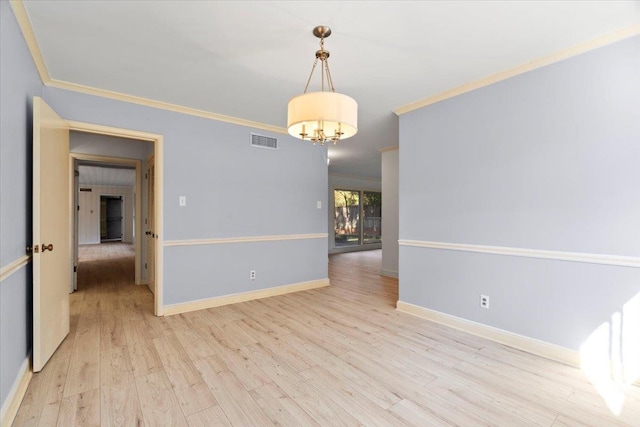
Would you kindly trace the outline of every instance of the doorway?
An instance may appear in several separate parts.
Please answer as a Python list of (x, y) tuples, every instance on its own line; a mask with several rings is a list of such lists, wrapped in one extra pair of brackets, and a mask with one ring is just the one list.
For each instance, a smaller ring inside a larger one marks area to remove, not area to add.
[[(65, 120), (38, 96), (33, 98), (33, 219), (33, 253), (38, 255), (33, 257), (33, 372), (40, 372), (70, 331), (70, 306), (69, 287), (73, 285), (77, 271), (77, 257), (74, 243), (78, 236), (75, 225), (79, 188), (79, 182), (76, 178), (79, 157), (86, 156), (90, 158), (96, 155), (88, 154), (73, 155), (70, 149), (70, 131), (76, 131), (99, 135), (109, 135), (141, 140), (154, 143), (152, 151), (158, 162), (155, 172), (154, 200), (162, 204), (162, 136), (141, 132)], [(155, 275), (156, 291), (153, 295), (153, 311), (155, 315), (163, 315), (162, 294), (162, 279), (163, 237), (156, 232), (156, 258), (158, 267)], [(135, 160), (137, 194), (141, 194), (141, 160)], [(135, 221), (138, 232), (136, 236), (136, 247), (141, 247), (141, 217), (138, 213)], [(162, 209), (156, 209), (154, 223), (162, 230)], [(139, 267), (141, 261), (138, 250), (135, 258)]]
[(123, 196), (110, 196), (100, 195), (100, 239), (101, 243), (106, 242), (123, 242)]
[[(162, 166), (154, 167), (154, 182), (153, 197), (149, 198), (143, 190), (144, 181), (143, 161), (137, 158), (116, 157), (75, 152), (70, 154), (73, 160), (70, 173), (74, 175), (80, 163), (97, 165), (113, 168), (127, 168), (135, 172), (135, 197), (130, 199), (114, 192), (105, 192), (99, 195), (98, 200), (99, 207), (96, 213), (99, 218), (104, 199), (104, 213), (105, 234), (100, 223), (100, 234), (97, 242), (119, 241), (130, 238), (135, 248), (135, 284), (140, 285), (149, 285), (154, 294), (153, 313), (158, 316), (162, 316), (162, 236), (156, 231), (154, 242), (155, 260), (154, 265), (156, 266), (153, 276), (153, 284), (149, 283), (144, 271), (147, 243), (145, 239), (144, 224), (148, 221), (146, 209), (142, 210), (147, 201), (143, 199), (143, 195), (161, 207), (162, 197)], [(143, 132), (77, 122), (69, 122), (70, 130), (78, 132), (134, 141), (153, 143), (151, 153), (155, 159), (162, 160), (162, 136)], [(162, 230), (162, 209), (153, 209), (154, 221), (157, 230)], [(83, 198), (82, 186), (80, 184), (79, 193), (73, 192), (79, 200)], [(78, 258), (74, 253), (74, 271), (77, 272)], [(80, 232), (75, 232), (72, 241), (77, 242)], [(128, 218), (126, 212), (130, 211), (134, 212)], [(129, 150), (121, 150), (125, 155)], [(72, 222), (76, 215), (72, 215)], [(73, 206), (76, 211), (79, 207)]]
[[(70, 155), (79, 181), (75, 195), (77, 202), (75, 206), (76, 211), (72, 246), (74, 250), (74, 290), (77, 290), (77, 277), (79, 264), (81, 260), (79, 248), (89, 245), (96, 245), (119, 242), (130, 244), (135, 255), (135, 272), (132, 278), (138, 285), (145, 283), (142, 266), (144, 261), (144, 248), (137, 237), (141, 234), (139, 219), (141, 215), (140, 201), (143, 197), (141, 177), (141, 160), (126, 158), (118, 158), (72, 151)], [(75, 132), (71, 139), (84, 141), (82, 133)], [(95, 253), (102, 252), (94, 248)]]

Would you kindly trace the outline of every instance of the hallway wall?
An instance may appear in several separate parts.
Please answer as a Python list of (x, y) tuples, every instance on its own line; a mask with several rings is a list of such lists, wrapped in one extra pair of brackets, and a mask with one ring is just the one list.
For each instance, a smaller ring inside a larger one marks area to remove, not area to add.
[[(319, 147), (302, 143), (290, 136), (209, 119), (45, 86), (43, 93), (45, 101), (65, 119), (128, 129), (135, 129), (163, 135), (164, 159), (164, 204), (161, 208), (164, 216), (164, 230), (158, 230), (164, 240), (164, 306), (280, 286), (327, 279), (327, 239), (326, 235), (327, 195), (327, 168), (324, 154)], [(277, 151), (251, 147), (250, 141), (251, 132), (277, 138), (279, 145)], [(221, 239), (241, 239), (242, 243), (219, 243)], [(180, 196), (186, 196), (187, 204), (183, 208), (178, 202)], [(256, 281), (249, 278), (249, 270), (257, 270)], [(317, 201), (321, 201), (322, 209), (316, 209)], [(270, 237), (270, 241), (258, 240), (264, 236)]]
[(0, 64), (0, 265), (2, 271), (18, 262), (18, 268), (8, 275), (3, 274), (0, 283), (0, 403), (5, 411), (8, 396), (23, 369), (27, 369), (31, 350), (32, 322), (32, 271), (25, 254), (25, 247), (31, 244), (32, 236), (31, 223), (32, 211), (32, 96), (41, 96), (42, 83), (9, 3), (3, 0), (0, 4), (0, 50), (2, 58)]

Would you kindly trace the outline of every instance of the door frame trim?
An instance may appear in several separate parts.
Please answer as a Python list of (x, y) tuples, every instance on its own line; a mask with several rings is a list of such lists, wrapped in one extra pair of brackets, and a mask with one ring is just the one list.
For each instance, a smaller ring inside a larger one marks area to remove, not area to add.
[[(161, 317), (164, 311), (163, 300), (163, 250), (164, 246), (163, 229), (163, 135), (135, 130), (75, 121), (68, 121), (70, 131), (77, 131), (152, 142), (154, 146), (155, 166), (155, 219), (156, 229), (160, 231), (156, 243), (156, 268), (155, 272), (156, 290), (154, 294), (154, 314)], [(136, 246), (139, 239), (141, 244), (141, 232), (142, 228), (141, 203), (136, 203)], [(136, 191), (142, 195), (141, 160), (133, 160), (140, 163), (139, 168), (136, 164)], [(84, 155), (104, 158), (106, 156)], [(110, 158), (131, 161), (132, 159)], [(136, 272), (139, 264), (136, 261)], [(138, 222), (141, 224), (138, 232)], [(138, 279), (138, 271), (135, 278)], [(80, 153), (69, 153), (76, 155)], [(71, 174), (75, 173), (71, 170)]]

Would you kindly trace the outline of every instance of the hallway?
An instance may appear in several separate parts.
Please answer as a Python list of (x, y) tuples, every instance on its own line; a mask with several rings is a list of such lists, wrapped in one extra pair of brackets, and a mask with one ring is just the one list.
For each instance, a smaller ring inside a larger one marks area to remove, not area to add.
[(640, 415), (640, 390), (629, 389), (622, 419), (615, 419), (580, 371), (395, 311), (397, 280), (379, 276), (380, 251), (359, 252), (329, 256), (330, 287), (166, 317), (152, 315), (153, 296), (146, 287), (133, 285), (133, 252), (118, 243), (85, 248), (77, 292), (71, 295), (71, 332), (42, 372), (34, 375), (13, 426), (160, 426), (188, 426), (341, 425), (490, 425), (511, 426), (637, 425)]

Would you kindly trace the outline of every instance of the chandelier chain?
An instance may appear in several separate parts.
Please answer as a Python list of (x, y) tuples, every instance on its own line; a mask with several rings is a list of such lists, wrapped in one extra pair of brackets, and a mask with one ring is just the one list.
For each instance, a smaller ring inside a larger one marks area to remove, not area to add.
[(304, 93), (307, 93), (308, 88), (313, 75), (315, 69), (318, 61), (318, 58), (316, 58), (313, 63), (311, 72), (307, 81), (304, 91)]
[(327, 81), (330, 89), (333, 92), (335, 92), (335, 90), (332, 79), (329, 67), (328, 60), (325, 60), (324, 63), (326, 70)]
[(328, 88), (331, 92), (335, 92), (335, 89), (332, 78), (328, 62), (329, 52), (324, 49), (324, 38), (320, 38), (320, 50), (316, 52), (316, 57), (313, 63), (311, 71), (305, 86), (304, 92), (302, 93), (307, 93), (308, 89), (316, 67), (319, 59), (321, 62), (321, 91), (325, 92), (325, 83), (327, 84)]

